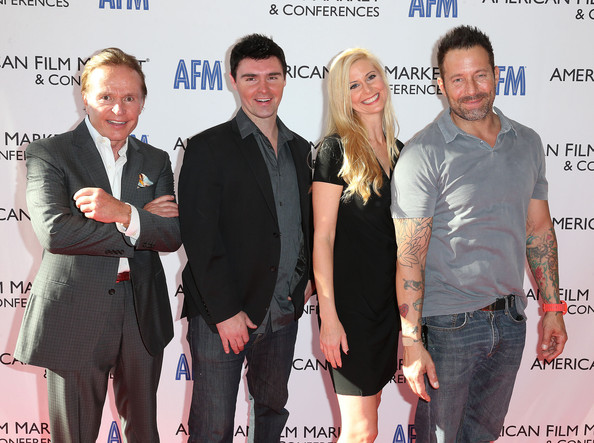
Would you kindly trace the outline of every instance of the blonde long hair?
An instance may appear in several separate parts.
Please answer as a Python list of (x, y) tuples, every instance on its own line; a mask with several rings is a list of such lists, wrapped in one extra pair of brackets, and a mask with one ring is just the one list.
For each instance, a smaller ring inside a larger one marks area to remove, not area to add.
[[(329, 70), (328, 83), (328, 117), (326, 135), (330, 136), (336, 134), (340, 136), (344, 151), (344, 162), (338, 174), (347, 182), (347, 187), (343, 195), (343, 199), (348, 200), (355, 194), (359, 194), (366, 204), (373, 190), (375, 194), (380, 195), (379, 191), (383, 185), (382, 167), (377, 160), (369, 139), (368, 133), (357, 113), (353, 110), (350, 91), (350, 69), (355, 62), (364, 59), (368, 60), (375, 67), (387, 88), (388, 84), (384, 69), (378, 59), (366, 49), (358, 48), (351, 48), (340, 53), (333, 61)], [(390, 95), (388, 92), (383, 114), (383, 130), (385, 135), (390, 161), (390, 171), (394, 166), (399, 152), (396, 142), (396, 132), (397, 124)]]

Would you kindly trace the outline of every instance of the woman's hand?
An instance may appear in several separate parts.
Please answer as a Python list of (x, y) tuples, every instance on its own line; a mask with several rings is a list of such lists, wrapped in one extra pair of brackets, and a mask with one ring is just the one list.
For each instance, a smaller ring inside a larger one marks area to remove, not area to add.
[(341, 323), (338, 318), (331, 320), (322, 320), (320, 328), (320, 347), (326, 358), (333, 368), (342, 367), (341, 354), (341, 349), (346, 354), (348, 354), (348, 345), (346, 333)]

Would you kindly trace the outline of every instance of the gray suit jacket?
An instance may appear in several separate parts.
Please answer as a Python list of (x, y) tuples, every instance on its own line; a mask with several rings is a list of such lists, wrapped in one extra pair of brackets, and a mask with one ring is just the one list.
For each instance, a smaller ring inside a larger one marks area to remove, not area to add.
[[(140, 214), (141, 234), (134, 247), (113, 223), (107, 224), (88, 219), (75, 206), (72, 194), (84, 187), (99, 187), (111, 193), (108, 177), (98, 151), (83, 120), (74, 131), (31, 143), (27, 149), (27, 203), (34, 230), (44, 250), (41, 266), (34, 281), (16, 346), (15, 357), (22, 362), (57, 370), (80, 370), (88, 364), (107, 318), (107, 312), (116, 279), (120, 256), (129, 258), (136, 313), (141, 334), (146, 349), (153, 355), (161, 352), (173, 336), (172, 318), (164, 272), (157, 251), (176, 251), (181, 243), (178, 219), (159, 217), (142, 209), (145, 204), (162, 195), (174, 194), (174, 182), (170, 161), (167, 153), (130, 137), (122, 181), (121, 200), (134, 205)], [(138, 187), (141, 172), (154, 183), (146, 187)]]

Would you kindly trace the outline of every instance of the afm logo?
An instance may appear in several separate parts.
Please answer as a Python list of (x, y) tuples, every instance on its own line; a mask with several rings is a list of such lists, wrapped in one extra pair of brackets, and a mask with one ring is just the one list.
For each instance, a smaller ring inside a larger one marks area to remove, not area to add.
[(496, 94), (500, 95), (500, 85), (503, 85), (503, 95), (517, 95), (526, 96), (526, 84), (525, 67), (521, 66), (516, 69), (512, 66), (498, 66), (499, 70), (499, 81), (497, 85)]
[(435, 17), (446, 17), (450, 17), (456, 18), (458, 15), (457, 0), (411, 0), (409, 11), (409, 17), (415, 17), (416, 12), (420, 18), (430, 18), (434, 14)]
[(122, 443), (122, 439), (120, 430), (116, 421), (112, 421), (108, 434), (107, 443)]
[(139, 140), (144, 143), (147, 143), (148, 145), (148, 135), (144, 134), (140, 135), (140, 137), (134, 134), (130, 134), (130, 136)]
[(179, 62), (176, 70), (174, 82), (174, 89), (179, 89), (181, 85), (185, 89), (189, 89), (194, 90), (198, 88), (202, 90), (211, 89), (222, 90), (223, 81), (221, 67), (221, 63), (218, 59), (212, 64), (207, 60), (190, 60), (189, 65), (182, 59)]
[[(149, 10), (149, 0), (126, 0), (126, 9), (130, 10), (134, 8), (137, 10), (140, 10), (142, 5), (144, 10)], [(122, 8), (122, 0), (99, 0), (99, 8), (103, 10), (106, 6), (111, 9), (116, 9), (120, 10), (124, 8)]]
[(393, 441), (392, 443), (412, 443), (416, 441), (416, 434), (414, 425), (409, 424), (405, 430), (406, 424), (405, 426), (398, 424), (394, 434)]

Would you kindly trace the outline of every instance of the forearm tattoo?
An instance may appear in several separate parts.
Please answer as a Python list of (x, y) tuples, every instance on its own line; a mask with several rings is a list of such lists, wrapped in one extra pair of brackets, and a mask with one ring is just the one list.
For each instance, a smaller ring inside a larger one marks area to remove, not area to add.
[(414, 280), (404, 280), (404, 289), (408, 289), (416, 291), (422, 290), (423, 286), (422, 281)]
[(409, 311), (409, 307), (408, 304), (404, 304), (406, 303), (399, 305), (399, 310), (401, 317), (406, 318), (407, 315)]
[(526, 252), (529, 265), (545, 303), (553, 303), (557, 301), (551, 297), (557, 295), (559, 288), (558, 257), (558, 252), (556, 236), (553, 227), (541, 232), (534, 232), (528, 224), (526, 247)]

